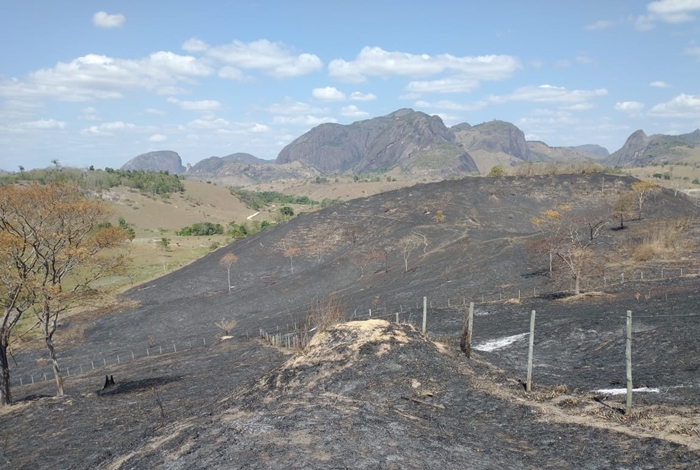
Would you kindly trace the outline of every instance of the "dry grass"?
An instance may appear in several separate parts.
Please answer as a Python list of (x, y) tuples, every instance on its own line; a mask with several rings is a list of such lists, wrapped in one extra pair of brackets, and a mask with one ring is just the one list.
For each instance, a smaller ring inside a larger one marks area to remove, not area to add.
[(346, 306), (340, 299), (333, 295), (312, 301), (307, 308), (307, 312), (304, 324), (300, 333), (300, 337), (299, 348), (303, 350), (308, 346), (312, 334), (316, 334), (327, 331), (331, 327), (340, 323), (343, 319)]

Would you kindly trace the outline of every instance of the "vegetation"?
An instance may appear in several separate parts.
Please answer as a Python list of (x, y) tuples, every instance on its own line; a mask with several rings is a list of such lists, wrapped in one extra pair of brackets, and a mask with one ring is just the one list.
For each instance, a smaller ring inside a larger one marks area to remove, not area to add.
[(53, 168), (39, 169), (1, 176), (0, 185), (17, 183), (23, 181), (34, 182), (42, 184), (53, 183), (70, 183), (84, 190), (98, 191), (122, 185), (148, 193), (166, 197), (173, 193), (184, 191), (184, 184), (178, 175), (172, 175), (167, 172), (116, 170), (108, 167), (104, 170), (84, 170), (73, 168), (64, 168), (57, 165)]
[(224, 234), (224, 227), (220, 224), (216, 224), (209, 222), (199, 222), (183, 228), (177, 232), (176, 230), (176, 235), (181, 236), (208, 236), (220, 234)]
[(291, 196), (275, 191), (265, 191), (259, 192), (249, 191), (237, 188), (230, 188), (231, 193), (240, 199), (248, 207), (254, 210), (258, 210), (267, 205), (275, 203), (286, 204), (313, 205), (318, 205), (319, 203), (310, 199), (308, 196)]
[(500, 165), (494, 165), (496, 166), (492, 167), (488, 175), (490, 177), (500, 177), (505, 175), (505, 171), (503, 167)]
[(111, 214), (106, 203), (88, 198), (74, 185), (53, 183), (45, 185), (34, 184), (28, 186), (8, 185), (0, 187), (0, 301), (2, 305), (2, 316), (0, 324), (0, 361), (2, 368), (0, 383), (0, 404), (11, 404), (11, 399), (7, 353), (11, 332), (25, 312), (32, 311), (37, 318), (53, 367), (58, 396), (64, 396), (63, 381), (53, 341), (59, 316), (71, 307), (84, 303), (94, 294), (93, 283), (99, 279), (123, 271), (126, 260), (125, 256), (112, 250), (130, 238), (124, 229), (104, 225)]
[(250, 224), (247, 221), (241, 224), (237, 224), (234, 222), (229, 223), (226, 230), (226, 234), (238, 239), (247, 237), (248, 236), (263, 231), (272, 226), (272, 225), (269, 221), (265, 220), (261, 222), (254, 219)]

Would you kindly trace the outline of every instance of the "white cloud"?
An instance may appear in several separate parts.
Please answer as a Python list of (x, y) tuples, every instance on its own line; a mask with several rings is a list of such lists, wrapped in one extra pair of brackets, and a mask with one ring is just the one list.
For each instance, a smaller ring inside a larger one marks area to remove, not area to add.
[(534, 68), (538, 69), (542, 67), (544, 64), (543, 60), (539, 58), (534, 58), (536, 59), (531, 60), (530, 65)]
[(203, 51), (210, 57), (219, 61), (241, 69), (255, 69), (262, 70), (268, 74), (277, 78), (286, 78), (304, 75), (320, 70), (324, 66), (321, 60), (317, 55), (307, 53), (295, 54), (289, 47), (282, 43), (274, 43), (267, 40), (260, 40), (249, 43), (237, 41), (225, 45), (208, 47), (200, 41), (191, 39), (184, 44), (183, 49), (186, 45), (190, 50)]
[(128, 130), (133, 130), (137, 129), (137, 126), (131, 123), (125, 123), (121, 121), (114, 121), (116, 122), (105, 123), (98, 125), (91, 126), (80, 131), (80, 135), (95, 136), (111, 136), (116, 132)]
[(695, 18), (689, 13), (700, 10), (700, 0), (659, 0), (651, 2), (647, 6), (647, 10), (653, 17), (669, 23), (679, 23), (691, 21)]
[(406, 87), (407, 91), (420, 94), (425, 93), (463, 93), (472, 91), (479, 86), (479, 82), (475, 79), (455, 77), (457, 78), (448, 78), (429, 81), (411, 81)]
[(120, 14), (108, 14), (103, 11), (101, 11), (94, 14), (92, 19), (94, 25), (103, 28), (113, 28), (122, 26), (125, 21), (124, 15)]
[(376, 95), (372, 93), (368, 93), (366, 94), (359, 92), (355, 91), (357, 92), (353, 92), (350, 96), (350, 99), (356, 101), (372, 101), (377, 99)]
[(555, 62), (555, 67), (562, 68), (570, 67), (571, 66), (571, 62), (569, 60), (565, 59), (560, 59)]
[(607, 91), (605, 88), (592, 90), (568, 90), (564, 87), (561, 87), (546, 84), (537, 86), (527, 86), (518, 88), (511, 94), (499, 96), (489, 96), (486, 101), (497, 104), (515, 101), (538, 102), (547, 102), (569, 104), (582, 103), (596, 97), (607, 95)]
[(658, 0), (647, 4), (647, 15), (639, 15), (635, 20), (635, 28), (639, 31), (647, 31), (653, 29), (656, 21), (660, 21), (668, 23), (675, 24), (692, 21), (696, 18), (690, 13), (700, 11), (700, 0)]
[(421, 100), (414, 103), (415, 106), (421, 108), (426, 108), (441, 109), (462, 111), (465, 110), (472, 110), (473, 108), (468, 105), (464, 104), (456, 103), (452, 101), (445, 100), (441, 100), (436, 102), (430, 102)]
[(234, 80), (241, 81), (245, 80), (246, 78), (242, 71), (237, 68), (229, 66), (223, 66), (219, 71), (218, 76), (222, 78)]
[(161, 116), (165, 115), (166, 113), (160, 110), (153, 108), (146, 108), (144, 111), (145, 113), (154, 115)]
[(616, 111), (634, 114), (638, 113), (644, 108), (644, 104), (640, 102), (634, 101), (626, 101), (622, 102), (615, 102), (614, 108)]
[(184, 110), (191, 111), (208, 113), (216, 111), (222, 108), (222, 104), (215, 100), (184, 101), (171, 97), (170, 96), (167, 100), (168, 103), (174, 104)]
[(292, 115), (321, 114), (328, 113), (329, 109), (314, 107), (306, 103), (291, 100), (288, 98), (281, 103), (274, 104), (266, 108), (266, 111), (272, 114), (279, 115)]
[(184, 42), (181, 48), (187, 52), (202, 52), (206, 51), (210, 46), (203, 41), (196, 38), (191, 38)]
[(584, 26), (584, 29), (589, 31), (596, 30), (601, 30), (609, 28), (613, 26), (615, 24), (611, 21), (605, 20), (599, 20), (595, 22)]
[(345, 94), (334, 87), (327, 87), (323, 88), (316, 88), (312, 90), (312, 96), (318, 100), (327, 101), (344, 101), (346, 98)]
[(67, 123), (62, 121), (58, 121), (53, 119), (40, 119), (42, 120), (31, 121), (22, 123), (21, 127), (36, 129), (64, 129), (67, 127)]
[(470, 56), (458, 57), (448, 54), (432, 56), (425, 54), (420, 55), (402, 52), (390, 52), (377, 47), (364, 47), (354, 61), (346, 61), (342, 59), (336, 59), (330, 62), (328, 68), (330, 77), (349, 82), (364, 82), (368, 76), (376, 76), (386, 78), (393, 76), (423, 77), (446, 72), (456, 73), (462, 76), (476, 80), (498, 80), (510, 77), (521, 65), (519, 60), (513, 56), (503, 55)]
[(325, 123), (337, 123), (337, 119), (330, 117), (319, 117), (308, 115), (303, 116), (275, 116), (273, 119), (273, 123), (277, 124), (288, 125), (293, 125), (313, 127)]
[(180, 87), (174, 86), (161, 86), (163, 87), (159, 87), (155, 90), (158, 95), (177, 95), (186, 93), (186, 90)]
[(364, 111), (359, 110), (356, 106), (350, 104), (349, 106), (341, 108), (340, 114), (345, 117), (358, 118), (363, 118), (369, 116), (369, 113)]
[(91, 54), (77, 58), (68, 63), (60, 62), (52, 68), (39, 70), (31, 73), (22, 79), (4, 79), (0, 76), (0, 96), (29, 99), (47, 98), (62, 101), (87, 101), (97, 99), (115, 99), (122, 98), (125, 91), (142, 89), (155, 90), (182, 82), (191, 83), (194, 78), (207, 76), (212, 73), (212, 69), (194, 57), (178, 55), (171, 52), (160, 51), (141, 59), (117, 59), (101, 55)]
[(94, 107), (86, 107), (82, 109), (82, 113), (83, 113), (79, 118), (79, 119), (89, 121), (97, 121), (101, 120), (98, 116)]
[(597, 61), (594, 59), (585, 55), (578, 55), (575, 59), (577, 63), (585, 65), (598, 65)]
[(561, 109), (563, 109), (575, 111), (582, 111), (589, 110), (595, 108), (595, 105), (589, 102), (586, 102), (582, 103), (578, 103), (570, 105), (561, 106)]
[(649, 83), (649, 86), (657, 88), (671, 88), (671, 85), (666, 82), (662, 81), (653, 81)]
[(155, 134), (149, 137), (149, 141), (154, 142), (162, 142), (167, 140), (167, 136), (166, 136), (162, 134)]
[(700, 115), (700, 95), (693, 95), (681, 94), (667, 102), (658, 104), (650, 109), (649, 114), (661, 117), (676, 118), (686, 118), (697, 119)]
[(198, 132), (200, 134), (191, 134), (189, 135), (200, 137), (203, 130), (210, 135), (226, 136), (237, 135), (247, 136), (253, 134), (261, 134), (269, 131), (268, 125), (252, 122), (231, 122), (222, 118), (205, 118), (196, 119), (188, 123), (179, 130)]
[(700, 47), (689, 47), (684, 50), (684, 53), (688, 55), (693, 55), (699, 58), (700, 60)]

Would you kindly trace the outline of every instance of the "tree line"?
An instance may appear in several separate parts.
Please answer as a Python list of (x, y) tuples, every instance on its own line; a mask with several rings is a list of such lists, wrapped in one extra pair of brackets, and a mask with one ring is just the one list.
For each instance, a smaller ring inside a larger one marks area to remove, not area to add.
[(53, 167), (25, 171), (21, 166), (19, 172), (0, 176), (0, 185), (13, 184), (23, 182), (35, 182), (41, 184), (57, 183), (72, 184), (84, 190), (99, 191), (122, 185), (147, 193), (167, 197), (171, 194), (184, 191), (184, 183), (180, 176), (163, 171), (126, 170), (107, 168), (103, 170), (96, 169), (92, 166), (86, 170), (74, 168), (63, 167), (56, 160)]

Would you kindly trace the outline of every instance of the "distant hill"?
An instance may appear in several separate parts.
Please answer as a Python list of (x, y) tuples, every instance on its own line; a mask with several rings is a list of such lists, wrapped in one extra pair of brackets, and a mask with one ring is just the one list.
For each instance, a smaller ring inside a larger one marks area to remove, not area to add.
[(448, 128), (439, 117), (405, 108), (386, 115), (345, 125), (330, 123), (321, 124), (295, 139), (282, 150), (275, 161), (263, 160), (247, 153), (236, 153), (223, 157), (212, 156), (184, 169), (178, 154), (170, 151), (152, 152), (138, 156), (121, 168), (174, 172), (193, 179), (221, 180), (224, 184), (241, 185), (278, 179), (305, 178), (316, 175), (348, 172), (359, 173), (398, 168), (406, 174), (424, 175), (427, 171), (444, 176), (468, 173), (488, 172), (494, 165), (516, 166), (524, 162), (598, 160), (609, 155), (607, 149), (591, 143), (574, 147), (550, 147), (542, 142), (527, 142), (523, 131), (512, 123), (496, 120), (474, 125), (464, 122)]
[(643, 130), (637, 130), (629, 136), (623, 147), (603, 160), (606, 165), (613, 166), (643, 166), (667, 162), (676, 162), (687, 158), (693, 155), (700, 156), (700, 128), (690, 133), (678, 135), (665, 135), (659, 134), (647, 136)]
[(525, 139), (524, 134), (517, 126), (505, 121), (494, 120), (473, 126), (465, 123), (455, 126), (452, 128), (456, 135), (457, 141), (461, 143), (467, 151), (474, 152), (472, 151), (482, 150), (493, 153), (500, 152), (511, 156), (519, 160), (526, 161), (531, 161), (530, 152)]
[(599, 160), (609, 154), (606, 148), (600, 146), (591, 144), (572, 147), (549, 147), (546, 143), (539, 141), (528, 141), (527, 143), (530, 153), (532, 161), (545, 162), (553, 161), (556, 162), (568, 162), (586, 160)]
[[(312, 168), (305, 167), (300, 162), (293, 162), (289, 164), (278, 164), (273, 161), (269, 161), (258, 159), (261, 163), (251, 163), (240, 161), (223, 162), (219, 165), (214, 165), (210, 158), (196, 164), (185, 175), (185, 179), (204, 180), (214, 180), (222, 184), (230, 186), (243, 186), (260, 182), (290, 179), (304, 179), (318, 176), (319, 172)], [(206, 165), (213, 166), (205, 172)]]
[(575, 146), (570, 148), (574, 150), (583, 152), (595, 155), (601, 157), (605, 157), (609, 156), (610, 152), (604, 147), (598, 145), (592, 144), (585, 144), (583, 145)]
[(268, 164), (271, 162), (256, 157), (247, 153), (236, 153), (223, 157), (214, 156), (200, 161), (193, 166), (188, 165), (186, 170), (188, 174), (205, 174), (209, 175), (214, 174), (225, 165), (232, 163), (261, 164)]
[(185, 172), (185, 168), (182, 163), (182, 160), (178, 153), (170, 150), (162, 150), (160, 151), (155, 151), (142, 154), (130, 160), (121, 167), (122, 170), (166, 171), (173, 174), (180, 174)]
[(398, 166), (407, 172), (419, 169), (426, 169), (453, 172), (470, 172), (477, 171), (476, 165), (471, 157), (455, 140), (454, 132), (445, 126), (440, 118), (410, 109), (401, 109), (388, 115), (345, 125), (327, 123), (317, 126), (293, 141), (282, 150), (276, 159), (277, 163), (287, 163), (298, 161), (323, 173), (351, 171), (358, 173), (390, 168)]

